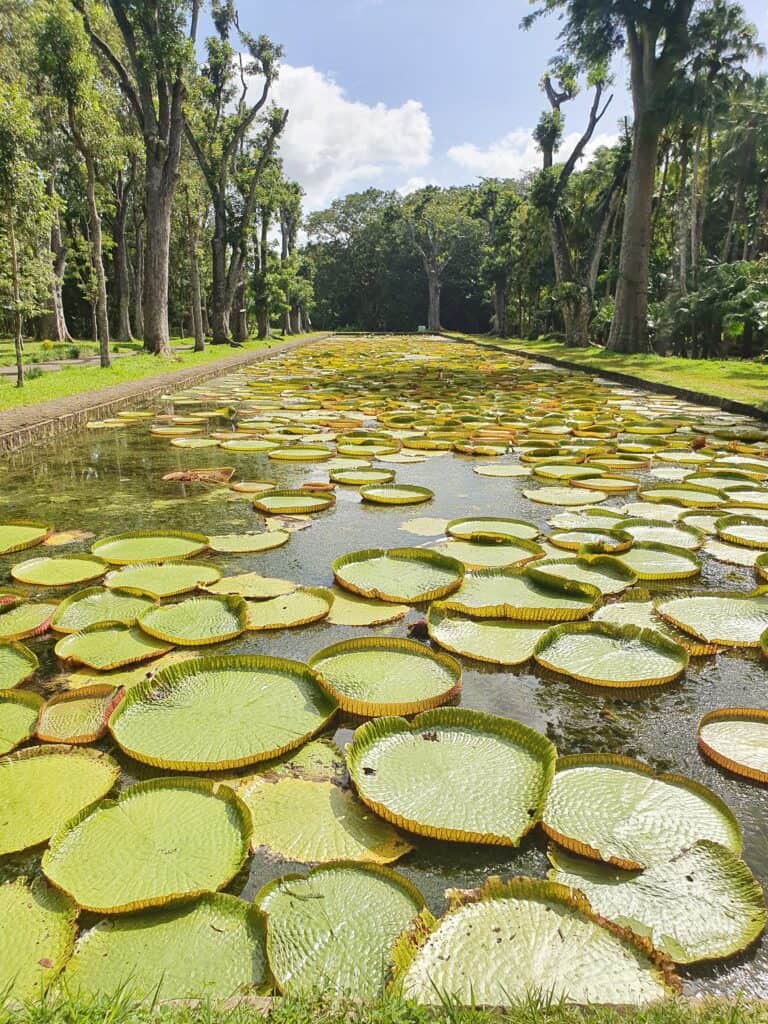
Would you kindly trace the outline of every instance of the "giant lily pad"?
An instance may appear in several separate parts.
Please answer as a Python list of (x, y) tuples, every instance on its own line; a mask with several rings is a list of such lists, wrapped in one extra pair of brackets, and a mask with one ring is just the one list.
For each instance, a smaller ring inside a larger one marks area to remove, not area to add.
[(253, 501), (253, 505), (256, 510), (271, 515), (280, 514), (284, 515), (313, 513), (323, 511), (335, 505), (335, 495), (328, 493), (316, 493), (300, 490), (274, 490), (266, 494), (256, 497)]
[(222, 573), (216, 566), (203, 562), (168, 562), (164, 563), (138, 563), (129, 565), (109, 573), (104, 581), (107, 587), (135, 593), (158, 599), (178, 595), (213, 583), (221, 577)]
[(717, 653), (717, 646), (698, 639), (670, 624), (659, 615), (648, 592), (639, 591), (637, 596), (631, 591), (622, 596), (624, 600), (606, 605), (596, 611), (592, 620), (620, 625), (631, 625), (644, 629), (657, 631), (683, 648), (692, 656), (701, 656)]
[(582, 547), (588, 547), (591, 552), (614, 554), (628, 550), (632, 544), (632, 536), (617, 528), (610, 530), (601, 530), (594, 529), (576, 529), (556, 531), (548, 535), (547, 540), (556, 547), (572, 551), (579, 551)]
[(728, 957), (742, 950), (758, 937), (765, 927), (767, 915), (763, 893), (746, 864), (725, 847), (708, 840), (700, 840), (668, 862), (657, 863), (638, 875), (597, 864), (553, 848), (549, 855), (555, 869), (549, 874), (552, 880), (582, 892), (598, 915), (651, 940), (654, 947), (679, 964)]
[(414, 833), (449, 840), (516, 846), (540, 817), (553, 772), (557, 751), (546, 737), (515, 721), (461, 708), (441, 708), (418, 715), (411, 723), (402, 718), (385, 718), (372, 721), (359, 728), (347, 753), (350, 775), (362, 800), (382, 817)]
[(43, 843), (71, 817), (106, 794), (118, 778), (120, 769), (113, 759), (95, 750), (58, 746), (27, 748), (0, 759), (0, 855), (22, 850)]
[(237, 873), (246, 858), (251, 829), (248, 810), (231, 789), (204, 780), (165, 778), (138, 783), (123, 791), (117, 801), (104, 801), (71, 818), (53, 837), (41, 863), (45, 875), (60, 889), (70, 894), (81, 907), (99, 913), (122, 913), (166, 904), (182, 897), (190, 898), (220, 889)]
[(726, 646), (759, 647), (761, 634), (768, 628), (768, 590), (759, 590), (746, 594), (726, 592), (704, 594), (688, 597), (674, 598), (660, 602), (657, 606), (658, 613), (666, 620), (684, 631), (708, 643)]
[(539, 640), (534, 651), (535, 660), (543, 667), (578, 680), (598, 686), (624, 688), (656, 686), (676, 679), (686, 670), (689, 653), (682, 647), (653, 630), (630, 625), (618, 625), (607, 622), (565, 623), (552, 628)]
[(0, 524), (0, 555), (4, 555), (30, 548), (42, 543), (52, 532), (53, 528), (47, 524), (34, 521), (17, 520)]
[(671, 995), (675, 990), (674, 980), (664, 962), (660, 962), (648, 945), (596, 918), (584, 898), (559, 884), (517, 877), (506, 882), (491, 877), (480, 890), (454, 892), (451, 907), (440, 920), (423, 919), (421, 927), (403, 935), (394, 950), (398, 991), (407, 999), (429, 1005), (483, 1005), (500, 1006), (519, 1005), (531, 998), (531, 993), (545, 993), (557, 1003), (642, 1005)]
[(240, 635), (247, 627), (247, 606), (241, 597), (230, 595), (213, 595), (202, 597), (192, 597), (178, 603), (148, 609), (139, 617), (138, 624), (142, 632), (167, 643), (185, 646), (201, 646), (220, 642)]
[(734, 773), (763, 783), (768, 783), (768, 711), (757, 708), (741, 708), (734, 707), (719, 709), (704, 715), (699, 723), (697, 737), (699, 749), (716, 763)]
[(253, 905), (233, 896), (217, 893), (202, 896), (192, 903), (160, 911), (155, 910), (100, 922), (81, 936), (63, 974), (62, 984), (72, 997), (91, 999), (119, 991), (133, 999), (211, 999), (262, 993), (269, 990), (269, 973), (266, 960), (266, 937), (263, 916)]
[(51, 620), (57, 606), (50, 603), (31, 603), (13, 604), (9, 603), (4, 606), (0, 606), (0, 640), (7, 641), (19, 640), (44, 633), (49, 629)]
[(93, 553), (111, 564), (124, 565), (152, 562), (176, 562), (195, 556), (207, 549), (208, 538), (201, 534), (182, 531), (134, 531), (105, 538), (94, 543), (91, 549)]
[(39, 999), (71, 954), (75, 939), (77, 908), (69, 898), (53, 889), (40, 880), (29, 883), (26, 879), (20, 878), (0, 885), (0, 990), (4, 998), (14, 1003), (22, 1003)]
[(118, 624), (106, 623), (91, 626), (80, 632), (64, 636), (55, 646), (54, 651), (58, 657), (85, 665), (99, 671), (107, 671), (138, 662), (149, 660), (167, 652), (172, 645), (147, 634), (137, 627), (128, 627)]
[(0, 691), (0, 755), (6, 754), (22, 743), (31, 738), (35, 730), (39, 712), (44, 702), (39, 695), (26, 691), (8, 689)]
[(716, 521), (716, 531), (719, 537), (724, 541), (749, 548), (763, 549), (768, 548), (768, 523), (757, 518), (745, 516), (726, 516)]
[(319, 682), (344, 711), (366, 717), (397, 714), (413, 714), (437, 707), (453, 698), (461, 689), (461, 668), (453, 658), (442, 654), (435, 654), (423, 645), (409, 640), (385, 637), (365, 637), (334, 644), (318, 652), (310, 658), (309, 663), (318, 675)]
[(548, 558), (537, 563), (534, 571), (544, 577), (580, 582), (595, 587), (603, 596), (619, 593), (636, 583), (637, 578), (633, 572), (620, 561), (618, 556), (582, 554), (563, 558)]
[(262, 656), (223, 656), (194, 659), (161, 670), (156, 676), (132, 688), (110, 719), (110, 731), (122, 749), (136, 759), (159, 767), (180, 770), (208, 771), (235, 767), (273, 758), (298, 746), (325, 727), (337, 709), (335, 703), (320, 689), (314, 673), (305, 665), (293, 661)]
[(52, 628), (58, 633), (75, 633), (92, 625), (113, 622), (129, 626), (134, 624), (141, 613), (153, 605), (150, 598), (116, 589), (109, 590), (99, 587), (91, 587), (73, 594), (59, 604), (51, 621)]
[(564, 507), (573, 507), (591, 505), (607, 500), (608, 494), (601, 490), (581, 490), (571, 487), (564, 486), (562, 487), (553, 486), (549, 487), (541, 487), (537, 489), (522, 491), (525, 497), (535, 502), (548, 505), (554, 505)]
[(231, 594), (258, 600), (264, 600), (292, 593), (298, 585), (290, 581), (273, 577), (266, 577), (254, 572), (250, 572), (222, 578), (209, 586), (205, 587), (206, 592), (214, 594)]
[(17, 581), (41, 587), (65, 587), (99, 578), (105, 573), (108, 567), (106, 562), (98, 557), (86, 555), (69, 555), (56, 557), (44, 556), (33, 558), (12, 566), (11, 574)]
[(468, 540), (477, 534), (504, 539), (513, 539), (534, 540), (539, 534), (538, 527), (526, 521), (501, 517), (465, 517), (449, 521), (446, 527), (446, 531), (450, 536), (463, 540)]
[(446, 609), (479, 618), (509, 618), (523, 621), (554, 622), (580, 619), (590, 614), (600, 603), (600, 593), (595, 586), (539, 573), (537, 569), (480, 570), (467, 575), (458, 591), (442, 602)]
[(274, 549), (287, 543), (291, 536), (288, 530), (275, 530), (258, 533), (234, 534), (211, 536), (209, 540), (209, 546), (212, 551), (224, 553), (258, 553)]
[(268, 630), (297, 627), (326, 618), (331, 607), (332, 600), (328, 592), (322, 588), (296, 587), (290, 593), (265, 600), (247, 601), (247, 629), (252, 630)]
[(440, 545), (436, 550), (459, 561), (468, 569), (519, 567), (535, 559), (543, 557), (544, 551), (540, 546), (532, 541), (521, 539), (502, 539), (482, 534), (475, 534), (468, 540), (452, 539)]
[(123, 696), (123, 689), (104, 683), (56, 694), (47, 701), (41, 710), (36, 730), (37, 738), (44, 742), (55, 743), (86, 744), (94, 742), (106, 734), (109, 717)]
[(15, 641), (0, 642), (0, 689), (10, 689), (19, 685), (35, 673), (39, 666), (37, 656), (27, 646)]
[(387, 484), (369, 484), (360, 488), (360, 495), (366, 501), (379, 504), (392, 505), (403, 505), (418, 504), (431, 500), (434, 496), (434, 492), (426, 487), (393, 483)]
[(448, 610), (442, 602), (434, 602), (430, 607), (427, 618), (429, 637), (442, 647), (455, 653), (481, 661), (503, 665), (519, 665), (532, 657), (534, 648), (537, 642), (547, 630), (548, 626), (495, 618), (484, 619), (472, 618)]
[(382, 865), (339, 863), (317, 867), (306, 876), (290, 875), (267, 884), (256, 897), (256, 905), (266, 913), (268, 922), (267, 945), (269, 963), (279, 990), (289, 995), (353, 997), (357, 999), (373, 999), (383, 994), (391, 969), (390, 951), (398, 935), (422, 910), (425, 901), (417, 889), (403, 877)]
[(373, 468), (342, 469), (329, 472), (330, 481), (344, 485), (360, 486), (388, 483), (395, 479), (395, 471)]
[(737, 855), (741, 852), (742, 840), (739, 825), (728, 807), (709, 789), (680, 775), (657, 775), (641, 762), (611, 754), (587, 754), (559, 757), (556, 772), (547, 800), (542, 823), (549, 836), (568, 849), (585, 856), (605, 861), (629, 870), (639, 869), (671, 859), (700, 839), (709, 839), (726, 847)]
[(634, 517), (625, 519), (620, 522), (620, 529), (631, 536), (635, 541), (655, 543), (693, 550), (700, 548), (703, 542), (703, 537), (701, 531), (682, 522), (670, 523), (663, 520), (654, 520)]
[(682, 548), (678, 548), (665, 544), (650, 542), (638, 542), (629, 550), (616, 558), (641, 580), (681, 579), (690, 578), (699, 574), (701, 570), (701, 562), (693, 552)]
[(327, 620), (330, 624), (360, 627), (370, 627), (402, 619), (409, 610), (408, 605), (398, 605), (380, 601), (362, 598), (335, 587), (327, 591), (332, 601), (331, 607)]
[(430, 601), (444, 596), (459, 588), (464, 575), (464, 566), (456, 560), (432, 551), (415, 548), (396, 548), (388, 550), (372, 549), (359, 551), (339, 557), (332, 564), (334, 575), (340, 586), (361, 596), (394, 603), (416, 603)]

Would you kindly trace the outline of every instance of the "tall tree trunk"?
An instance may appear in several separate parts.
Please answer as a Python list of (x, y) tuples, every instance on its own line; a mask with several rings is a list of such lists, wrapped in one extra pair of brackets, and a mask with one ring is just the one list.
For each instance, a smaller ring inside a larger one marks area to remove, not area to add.
[(289, 333), (294, 334), (302, 334), (302, 314), (300, 306), (294, 304), (289, 313)]
[(114, 284), (116, 315), (115, 333), (117, 340), (127, 342), (132, 340), (132, 334), (130, 318), (130, 279), (127, 240), (127, 226), (128, 200), (131, 189), (131, 181), (125, 181), (122, 170), (119, 170), (115, 192), (116, 206), (114, 225)]
[[(137, 223), (135, 227), (135, 249), (132, 296), (133, 300), (133, 325), (138, 336), (143, 339), (145, 334), (144, 327), (143, 302), (144, 280), (145, 274), (144, 255), (145, 249), (143, 224)], [(146, 340), (143, 347), (147, 349)]]
[(501, 338), (506, 338), (508, 334), (506, 287), (506, 281), (497, 279), (494, 283), (494, 333)]
[(96, 177), (94, 161), (88, 150), (84, 154), (86, 164), (87, 180), (86, 192), (89, 218), (91, 259), (96, 281), (95, 311), (100, 359), (100, 367), (105, 368), (110, 366), (109, 344), (110, 340), (106, 282), (103, 260), (103, 247), (101, 219), (96, 198)]
[(147, 153), (145, 189), (146, 231), (144, 261), (143, 300), (144, 348), (159, 356), (171, 356), (168, 314), (169, 268), (172, 202), (175, 180), (169, 186), (164, 173), (165, 161), (163, 157), (150, 159), (151, 152)]
[(193, 334), (194, 338), (194, 351), (203, 351), (205, 346), (205, 335), (203, 319), (199, 261), (197, 247), (197, 238), (189, 233), (188, 238), (190, 270), (190, 293)]
[(15, 211), (13, 205), (10, 201), (6, 209), (11, 263), (11, 275), (13, 308), (14, 340), (17, 376), (16, 386), (20, 388), (24, 386), (23, 353), (23, 339), (22, 332), (23, 322), (21, 306), (21, 298), (20, 277), (15, 226)]
[(230, 311), (231, 305), (227, 293), (227, 272), (226, 259), (227, 251), (226, 228), (226, 212), (223, 206), (224, 200), (217, 197), (213, 198), (214, 214), (214, 229), (211, 242), (212, 258), (212, 285), (210, 315), (212, 330), (212, 345), (229, 344), (231, 340), (230, 327)]
[(269, 226), (271, 217), (269, 211), (262, 209), (260, 231), (257, 246), (258, 265), (255, 277), (255, 301), (257, 320), (257, 338), (262, 341), (270, 336), (270, 316), (267, 287), (268, 259), (269, 250), (268, 241)]
[(232, 344), (240, 346), (247, 340), (249, 330), (247, 319), (247, 310), (245, 304), (245, 285), (242, 277), (238, 284), (233, 298), (230, 316), (230, 322), (232, 326)]
[(681, 295), (687, 294), (688, 286), (688, 250), (689, 228), (688, 218), (689, 212), (687, 175), (690, 155), (690, 135), (687, 131), (682, 135), (679, 163), (679, 180), (676, 201), (678, 265), (677, 282)]
[(606, 349), (626, 353), (645, 352), (649, 350), (647, 311), (648, 305), (651, 220), (653, 194), (660, 130), (649, 116), (642, 114), (634, 124), (632, 153), (628, 175), (618, 281), (613, 319)]
[(425, 265), (428, 289), (428, 309), (427, 328), (429, 332), (440, 333), (441, 295), (441, 283), (439, 273), (436, 267), (425, 261)]
[[(47, 312), (38, 318), (36, 333), (38, 340), (50, 339), (59, 342), (68, 342), (73, 340), (67, 326), (64, 309), (62, 289), (66, 263), (66, 249), (62, 239), (61, 226), (58, 210), (54, 205), (51, 227), (50, 245), (52, 258), (52, 269), (49, 287), (50, 293)], [(46, 183), (46, 193), (52, 201), (55, 195), (54, 181), (52, 175)]]
[(567, 347), (586, 347), (589, 343), (589, 324), (591, 317), (591, 307), (586, 288), (578, 278), (573, 265), (564, 224), (562, 218), (557, 212), (550, 216), (550, 233), (556, 281), (561, 291), (559, 303), (563, 318), (565, 330), (565, 343)]

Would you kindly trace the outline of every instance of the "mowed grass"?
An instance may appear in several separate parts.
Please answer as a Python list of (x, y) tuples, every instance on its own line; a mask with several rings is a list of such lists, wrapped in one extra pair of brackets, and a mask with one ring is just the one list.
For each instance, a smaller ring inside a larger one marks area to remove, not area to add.
[(491, 344), (528, 353), (533, 357), (542, 355), (567, 360), (594, 372), (611, 371), (629, 374), (645, 381), (673, 385), (716, 397), (750, 404), (768, 412), (768, 362), (736, 360), (697, 360), (646, 354), (626, 355), (609, 352), (595, 345), (584, 349), (566, 347), (560, 342), (544, 339), (534, 341), (514, 339), (494, 339), (486, 336), (454, 335), (483, 344)]
[[(290, 337), (261, 341), (249, 340), (243, 347), (215, 346), (207, 345), (203, 352), (175, 349), (172, 358), (162, 358), (142, 353), (114, 360), (111, 367), (103, 369), (97, 365), (72, 367), (56, 371), (44, 372), (41, 376), (26, 380), (22, 388), (16, 388), (15, 377), (0, 377), (0, 410), (29, 406), (51, 400), (99, 390), (110, 386), (152, 377), (173, 371), (196, 367), (220, 361), (241, 353), (255, 352), (285, 340), (298, 340)], [(192, 342), (189, 338), (172, 342), (175, 347)], [(301, 339), (321, 336), (324, 332), (302, 335)]]
[(447, 1002), (441, 1007), (430, 1009), (389, 998), (370, 1004), (316, 1002), (295, 998), (219, 1004), (204, 1001), (194, 1005), (135, 1003), (121, 994), (109, 999), (81, 1002), (68, 999), (44, 999), (15, 1010), (0, 1010), (0, 1024), (265, 1024), (423, 1024), (764, 1024), (768, 1019), (768, 1004), (737, 1000), (712, 1000), (667, 1002), (645, 1009), (570, 1008), (534, 998), (506, 1011), (490, 1011), (459, 1007)]

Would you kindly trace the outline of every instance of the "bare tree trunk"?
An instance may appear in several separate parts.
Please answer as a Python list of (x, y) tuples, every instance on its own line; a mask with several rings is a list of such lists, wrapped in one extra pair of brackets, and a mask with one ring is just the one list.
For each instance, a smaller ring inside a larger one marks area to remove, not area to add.
[(495, 335), (502, 338), (507, 338), (508, 332), (506, 290), (506, 281), (496, 280), (494, 283), (494, 330)]
[(106, 368), (110, 366), (109, 346), (110, 342), (109, 321), (107, 299), (106, 278), (103, 261), (103, 246), (101, 220), (96, 199), (96, 177), (94, 160), (87, 150), (84, 154), (87, 174), (87, 186), (86, 190), (90, 229), (90, 240), (91, 258), (96, 280), (95, 312), (101, 367)]
[(194, 351), (203, 351), (205, 346), (205, 335), (203, 321), (199, 261), (197, 250), (196, 239), (190, 235), (188, 239), (189, 245), (190, 275), (191, 303), (192, 322), (194, 339)]
[(441, 283), (438, 271), (435, 267), (425, 261), (425, 268), (427, 277), (428, 291), (428, 312), (427, 329), (431, 332), (439, 332), (441, 328), (440, 323), (441, 301)]
[(23, 322), (21, 306), (21, 299), (20, 278), (15, 227), (15, 213), (13, 205), (10, 201), (7, 206), (7, 218), (11, 263), (12, 296), (14, 311), (13, 315), (14, 333), (14, 343), (17, 375), (16, 386), (20, 388), (24, 386), (23, 353), (23, 339), (22, 332)]
[[(144, 338), (145, 331), (144, 326), (143, 301), (145, 270), (145, 250), (143, 225), (137, 225), (136, 230), (133, 296), (133, 324), (139, 337)], [(147, 345), (145, 340), (144, 346), (146, 350)]]
[(688, 286), (688, 247), (689, 231), (688, 216), (689, 212), (688, 195), (688, 183), (687, 178), (690, 153), (690, 137), (686, 131), (681, 141), (681, 149), (679, 165), (679, 181), (676, 202), (677, 227), (678, 269), (678, 286), (682, 295), (687, 294)]
[(641, 116), (634, 124), (632, 154), (628, 176), (618, 281), (614, 313), (607, 345), (608, 350), (627, 353), (646, 352), (649, 348), (647, 313), (649, 284), (649, 263), (652, 201), (660, 131), (647, 117)]
[(152, 168), (148, 163), (145, 194), (146, 212), (146, 225), (145, 260), (143, 289), (144, 348), (157, 355), (171, 356), (168, 316), (169, 257), (171, 225), (171, 196), (158, 179), (161, 175), (160, 168)]
[(270, 336), (270, 317), (267, 287), (268, 261), (269, 248), (268, 243), (268, 235), (270, 220), (270, 214), (265, 208), (261, 210), (261, 224), (257, 247), (258, 266), (255, 276), (255, 301), (257, 320), (257, 338), (262, 341)]
[(230, 317), (230, 321), (232, 325), (232, 344), (237, 345), (242, 345), (247, 339), (249, 331), (247, 319), (247, 312), (245, 304), (245, 285), (243, 280), (241, 279), (236, 288), (232, 303)]
[(214, 196), (214, 229), (211, 242), (212, 256), (212, 286), (210, 314), (212, 329), (212, 345), (229, 344), (231, 340), (230, 327), (230, 302), (227, 295), (227, 279), (226, 256), (227, 251), (226, 230), (226, 214), (220, 202)]
[(114, 274), (116, 317), (116, 340), (128, 342), (132, 340), (132, 334), (130, 318), (130, 279), (127, 240), (127, 225), (128, 203), (131, 187), (131, 180), (126, 182), (121, 168), (118, 172), (115, 192), (116, 208), (114, 224), (115, 245), (114, 260)]
[[(62, 288), (66, 264), (66, 249), (63, 242), (58, 210), (54, 206), (51, 227), (50, 245), (52, 257), (52, 270), (50, 282), (50, 295), (48, 303), (48, 311), (38, 318), (36, 332), (38, 340), (50, 339), (59, 342), (68, 342), (73, 340), (67, 326), (64, 310)], [(53, 176), (46, 183), (46, 191), (48, 196), (52, 201), (55, 193)]]

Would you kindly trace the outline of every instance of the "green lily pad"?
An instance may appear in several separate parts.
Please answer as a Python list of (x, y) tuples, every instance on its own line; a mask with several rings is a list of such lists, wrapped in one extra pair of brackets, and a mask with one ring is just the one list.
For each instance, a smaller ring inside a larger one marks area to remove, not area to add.
[(547, 800), (542, 823), (547, 835), (571, 851), (630, 870), (640, 869), (671, 859), (700, 839), (708, 839), (721, 844), (737, 855), (741, 853), (742, 841), (739, 825), (728, 807), (709, 789), (680, 775), (657, 775), (641, 762), (612, 754), (586, 754), (559, 758), (555, 775)]
[(449, 521), (446, 527), (446, 532), (451, 536), (461, 540), (470, 540), (476, 533), (503, 539), (513, 539), (534, 540), (539, 534), (539, 529), (534, 525), (526, 521), (501, 517), (465, 517)]
[(229, 594), (259, 600), (264, 600), (292, 593), (298, 585), (290, 581), (272, 577), (266, 577), (254, 572), (250, 572), (228, 577), (223, 577), (214, 583), (204, 588), (208, 593), (217, 594)]
[(51, 888), (40, 879), (30, 883), (24, 877), (0, 885), (0, 991), (5, 999), (17, 1004), (38, 1000), (56, 976), (72, 952), (76, 929), (77, 907), (64, 895)]
[(526, 569), (480, 570), (467, 574), (460, 588), (441, 603), (446, 609), (477, 618), (508, 618), (522, 621), (553, 622), (574, 620), (587, 617), (600, 603), (600, 593), (595, 586), (541, 573), (530, 567)]
[(539, 665), (563, 675), (597, 686), (623, 688), (656, 686), (677, 679), (686, 669), (688, 662), (688, 652), (682, 647), (653, 630), (645, 629), (632, 625), (618, 625), (603, 621), (562, 624), (549, 630), (538, 642), (534, 651), (534, 658)]
[(327, 591), (332, 601), (331, 607), (327, 620), (329, 624), (360, 627), (369, 627), (392, 622), (403, 618), (410, 609), (408, 605), (398, 605), (376, 600), (362, 598), (345, 592), (339, 588), (334, 587)]
[(622, 520), (619, 528), (630, 535), (636, 542), (648, 542), (692, 550), (700, 548), (704, 539), (700, 531), (680, 521), (673, 523), (669, 523), (663, 520), (652, 520), (634, 517)]
[(535, 645), (548, 629), (548, 625), (537, 625), (496, 618), (482, 619), (468, 617), (448, 610), (442, 602), (434, 602), (429, 609), (427, 620), (429, 635), (433, 641), (451, 652), (481, 661), (499, 665), (520, 665), (531, 658)]
[(52, 838), (41, 863), (46, 877), (58, 888), (71, 895), (82, 908), (98, 913), (121, 913), (164, 905), (181, 898), (190, 898), (221, 889), (237, 874), (247, 855), (251, 829), (248, 810), (231, 789), (200, 779), (162, 778), (138, 783), (123, 791), (117, 801), (103, 801), (70, 819)]
[(37, 671), (39, 664), (37, 657), (31, 650), (21, 643), (14, 641), (0, 642), (0, 689), (11, 689), (19, 685), (32, 676)]
[(380, 504), (391, 505), (403, 505), (418, 504), (431, 500), (434, 496), (434, 492), (428, 488), (419, 486), (392, 483), (390, 484), (370, 484), (360, 488), (360, 494), (364, 501)]
[(314, 654), (309, 660), (310, 667), (316, 672), (321, 685), (345, 712), (367, 717), (397, 714), (413, 714), (441, 706), (461, 691), (461, 668), (453, 658), (442, 654), (435, 654), (422, 644), (401, 638), (365, 637), (334, 644)]
[(256, 896), (256, 905), (267, 914), (267, 947), (269, 963), (279, 990), (289, 995), (320, 997), (333, 996), (369, 1000), (382, 996), (391, 971), (391, 948), (398, 935), (422, 910), (425, 901), (417, 889), (403, 877), (381, 865), (340, 863), (317, 867), (306, 876), (292, 875), (268, 883)]
[(192, 591), (200, 587), (211, 585), (222, 576), (221, 570), (212, 564), (201, 562), (168, 562), (164, 563), (135, 563), (109, 573), (105, 579), (105, 585), (109, 588), (141, 594), (153, 598), (160, 599)]
[(543, 556), (544, 552), (540, 546), (532, 541), (521, 539), (501, 539), (483, 534), (474, 534), (470, 540), (452, 539), (439, 545), (435, 550), (459, 561), (468, 569), (497, 568), (519, 567)]
[(62, 976), (62, 984), (70, 995), (79, 999), (93, 999), (115, 991), (139, 1000), (215, 999), (269, 992), (269, 973), (266, 956), (266, 931), (263, 916), (253, 905), (230, 895), (216, 893), (203, 896), (190, 904), (160, 911), (155, 910), (100, 922), (81, 936)]
[(208, 547), (208, 538), (201, 534), (182, 531), (133, 531), (105, 538), (94, 543), (91, 549), (93, 553), (111, 564), (122, 565), (180, 561), (202, 553)]
[(544, 736), (518, 722), (462, 708), (441, 708), (420, 714), (410, 723), (402, 718), (381, 718), (360, 726), (347, 753), (349, 772), (360, 798), (385, 820), (417, 834), (445, 840), (515, 846), (540, 818), (553, 772), (556, 756), (555, 748)]
[(95, 742), (106, 734), (110, 716), (123, 696), (123, 690), (104, 683), (56, 694), (47, 701), (41, 710), (36, 730), (37, 738), (43, 742), (54, 743), (85, 744)]
[(344, 485), (360, 486), (389, 483), (395, 479), (395, 471), (375, 468), (360, 468), (358, 469), (342, 469), (329, 472), (329, 477), (332, 482)]
[(253, 506), (256, 510), (266, 514), (307, 514), (323, 511), (335, 505), (335, 495), (328, 493), (315, 493), (299, 490), (274, 490), (269, 493), (254, 498)]
[(327, 725), (337, 707), (319, 686), (315, 675), (307, 666), (297, 662), (263, 656), (214, 656), (194, 659), (170, 666), (131, 689), (113, 714), (108, 726), (119, 747), (135, 759), (158, 767), (190, 771), (209, 771), (236, 767), (274, 758), (301, 745)]
[(0, 693), (0, 755), (6, 754), (22, 743), (30, 739), (34, 733), (39, 713), (44, 701), (39, 695), (25, 691), (9, 689), (2, 689)]
[(668, 862), (656, 864), (639, 874), (626, 872), (572, 856), (562, 850), (552, 849), (549, 855), (553, 865), (549, 879), (584, 893), (596, 914), (651, 941), (653, 946), (679, 964), (730, 957), (752, 943), (763, 932), (767, 917), (763, 893), (746, 864), (726, 848), (708, 840), (700, 840)]
[(547, 536), (547, 540), (556, 547), (574, 551), (578, 551), (587, 545), (592, 552), (615, 554), (628, 550), (632, 544), (632, 536), (617, 528), (610, 530), (600, 530), (594, 529), (576, 529), (555, 531)]
[(106, 671), (157, 657), (171, 649), (172, 645), (147, 634), (137, 627), (127, 627), (119, 624), (105, 623), (91, 626), (80, 632), (64, 636), (55, 646), (54, 651), (58, 657), (85, 665), (99, 671)]
[(332, 602), (329, 593), (324, 588), (296, 587), (290, 593), (265, 600), (247, 601), (247, 630), (268, 630), (298, 627), (324, 618), (328, 615)]
[(657, 631), (683, 648), (692, 656), (702, 656), (717, 653), (717, 646), (698, 639), (676, 628), (659, 615), (648, 592), (639, 591), (640, 597), (634, 597), (631, 591), (623, 595), (624, 600), (603, 606), (594, 613), (593, 620), (621, 625), (631, 625), (644, 629)]
[(724, 541), (749, 548), (768, 549), (768, 523), (755, 518), (744, 516), (726, 516), (717, 520), (716, 531), (719, 537)]
[(702, 594), (688, 597), (673, 598), (657, 603), (657, 610), (664, 619), (680, 629), (708, 643), (726, 646), (759, 647), (761, 634), (768, 628), (768, 591), (758, 590), (747, 594), (726, 592)]
[(655, 542), (636, 542), (630, 550), (615, 557), (641, 580), (688, 579), (701, 573), (701, 563), (696, 554), (689, 550)]
[(619, 932), (595, 916), (584, 898), (561, 884), (518, 877), (505, 882), (491, 877), (480, 890), (454, 892), (451, 907), (437, 922), (424, 916), (421, 927), (403, 935), (395, 947), (396, 989), (407, 1000), (439, 1007), (449, 1000), (456, 1006), (521, 1006), (531, 998), (531, 993), (545, 993), (554, 1003), (644, 1005), (671, 996), (678, 987), (666, 964), (653, 955), (652, 950), (625, 932)]
[(41, 522), (20, 520), (0, 524), (0, 555), (4, 555), (30, 548), (40, 544), (53, 531), (53, 527)]
[(562, 487), (552, 486), (550, 487), (541, 487), (537, 489), (522, 491), (525, 497), (537, 503), (567, 507), (571, 507), (591, 505), (607, 500), (608, 494), (601, 490), (582, 490), (572, 487)]
[(699, 749), (707, 756), (721, 766), (738, 775), (764, 783), (768, 783), (768, 712), (763, 708), (721, 708), (704, 715), (699, 723), (697, 737)]
[(331, 458), (334, 453), (332, 449), (323, 446), (301, 445), (292, 445), (284, 448), (277, 447), (269, 451), (267, 458), (280, 461), (322, 462)]
[(335, 578), (341, 586), (361, 596), (393, 603), (420, 603), (440, 598), (458, 588), (464, 576), (464, 566), (456, 560), (432, 551), (415, 548), (395, 548), (390, 550), (374, 549), (362, 550), (339, 557), (331, 564)]
[(620, 593), (636, 583), (637, 578), (633, 571), (622, 563), (620, 556), (598, 555), (582, 555), (563, 558), (549, 558), (536, 563), (535, 572), (541, 577), (582, 583), (594, 587), (603, 595), (611, 595)]
[(73, 594), (59, 604), (51, 621), (52, 628), (58, 633), (72, 633), (81, 631), (89, 626), (111, 622), (129, 626), (134, 624), (141, 613), (154, 604), (150, 598), (116, 589), (106, 590), (100, 587), (91, 587)]
[(45, 556), (33, 558), (12, 566), (11, 574), (17, 581), (41, 587), (65, 587), (99, 578), (105, 573), (108, 567), (105, 561), (97, 557), (86, 555), (71, 555), (54, 557)]
[(672, 503), (692, 508), (713, 508), (725, 503), (726, 497), (724, 493), (715, 489), (691, 486), (684, 484), (660, 485), (642, 489), (639, 496), (645, 501), (664, 503)]
[(212, 551), (224, 553), (256, 553), (275, 549), (287, 543), (291, 535), (289, 531), (283, 530), (275, 530), (258, 533), (233, 534), (213, 536), (209, 538), (209, 546)]
[(92, 749), (56, 746), (52, 747), (31, 747), (11, 754), (0, 760), (0, 855), (20, 851), (44, 842), (71, 817), (103, 796), (110, 790), (120, 774), (119, 766), (108, 756)]
[(239, 636), (247, 627), (247, 606), (241, 597), (230, 595), (187, 598), (179, 603), (149, 608), (138, 618), (138, 624), (142, 632), (169, 644), (178, 644), (182, 646), (201, 646), (216, 643)]

